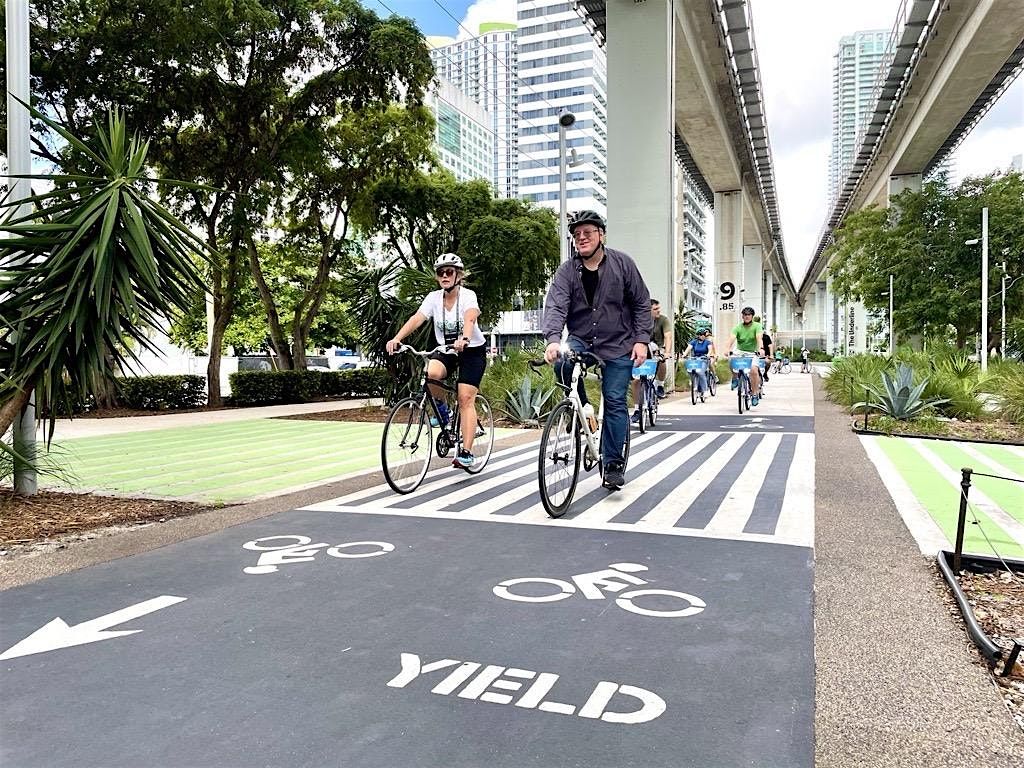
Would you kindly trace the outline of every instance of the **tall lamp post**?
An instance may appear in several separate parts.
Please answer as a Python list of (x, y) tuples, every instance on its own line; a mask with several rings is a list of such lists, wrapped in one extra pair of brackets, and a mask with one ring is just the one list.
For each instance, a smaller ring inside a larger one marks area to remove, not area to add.
[[(28, 110), (16, 100), (29, 103), (29, 0), (5, 0), (6, 24), (7, 112), (8, 122), (7, 153), (10, 178), (8, 182), (12, 200), (29, 198), (30, 184), (28, 179), (15, 177), (28, 175), (31, 171), (30, 134), (30, 118)], [(22, 457), (34, 460), (36, 445), (36, 417), (33, 397), (14, 421), (13, 440), (15, 451)], [(37, 490), (37, 477), (33, 468), (15, 460), (14, 489), (20, 495), (34, 495)], [(12, 212), (15, 217), (27, 212), (25, 205)]]
[(894, 282), (894, 277), (891, 273), (889, 276), (889, 356), (891, 357), (894, 353), (895, 346), (894, 339), (893, 313), (894, 299), (894, 292), (893, 288)]
[(567, 202), (566, 181), (567, 170), (566, 157), (566, 130), (574, 124), (576, 119), (574, 114), (570, 112), (563, 112), (558, 118), (559, 130), (559, 209), (560, 231), (560, 263), (565, 262), (568, 258)]
[[(982, 207), (982, 235), (981, 239), (982, 249), (981, 280), (981, 320), (980, 365), (983, 372), (987, 371), (988, 363), (988, 239), (988, 207)], [(978, 245), (979, 239), (975, 238), (965, 241), (965, 245)]]

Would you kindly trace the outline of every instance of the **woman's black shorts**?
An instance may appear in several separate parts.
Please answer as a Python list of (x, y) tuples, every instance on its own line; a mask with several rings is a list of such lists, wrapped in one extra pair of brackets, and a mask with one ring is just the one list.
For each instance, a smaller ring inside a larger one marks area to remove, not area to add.
[(432, 353), (431, 358), (441, 362), (449, 375), (456, 369), (458, 369), (457, 383), (470, 385), (479, 389), (486, 366), (486, 345), (481, 345), (474, 347), (467, 347), (459, 354), (446, 354), (439, 352)]

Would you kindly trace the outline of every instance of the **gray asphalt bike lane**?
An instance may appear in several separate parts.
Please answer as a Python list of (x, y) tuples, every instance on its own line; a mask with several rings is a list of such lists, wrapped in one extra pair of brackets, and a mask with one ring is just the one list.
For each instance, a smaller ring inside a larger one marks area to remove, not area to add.
[[(784, 545), (625, 532), (388, 516), (291, 511), (139, 555), (1, 593), (2, 764), (14, 766), (247, 766), (617, 766), (812, 766), (813, 756), (812, 550)], [(127, 634), (28, 655), (13, 655), (21, 642), (59, 616), (84, 640), (104, 631)]]

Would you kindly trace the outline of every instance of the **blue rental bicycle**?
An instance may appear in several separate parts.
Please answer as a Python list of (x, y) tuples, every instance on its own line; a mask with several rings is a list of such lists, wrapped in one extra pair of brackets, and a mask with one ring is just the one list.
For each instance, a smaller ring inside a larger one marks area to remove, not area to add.
[(731, 357), (729, 361), (730, 369), (737, 374), (737, 380), (738, 384), (736, 389), (738, 401), (738, 406), (739, 414), (742, 415), (745, 410), (750, 410), (751, 385), (749, 374), (754, 362), (754, 358), (748, 357)]

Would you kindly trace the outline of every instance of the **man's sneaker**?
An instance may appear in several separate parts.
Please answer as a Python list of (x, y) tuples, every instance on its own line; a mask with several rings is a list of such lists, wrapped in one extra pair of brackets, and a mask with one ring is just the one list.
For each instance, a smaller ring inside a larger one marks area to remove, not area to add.
[(759, 405), (760, 397), (755, 395), (751, 397), (751, 407)]
[(738, 380), (734, 378), (731, 381), (731, 388), (732, 390), (736, 390), (738, 386)]
[(450, 417), (450, 410), (446, 402), (435, 400), (441, 419), (440, 424), (435, 416), (431, 415), (430, 422), (432, 427), (445, 426), (449, 423)]
[(664, 386), (658, 385), (656, 389), (657, 398), (662, 399), (666, 397), (666, 392)]
[(454, 465), (466, 469), (471, 468), (475, 461), (474, 455), (468, 451), (462, 450), (464, 451), (459, 451), (453, 462)]
[(603, 484), (606, 488), (619, 490), (624, 484), (624, 463), (620, 461), (607, 463), (604, 468)]
[(638, 425), (640, 422), (641, 415), (639, 410), (635, 410), (631, 418), (631, 423)]

